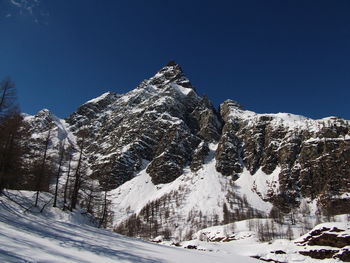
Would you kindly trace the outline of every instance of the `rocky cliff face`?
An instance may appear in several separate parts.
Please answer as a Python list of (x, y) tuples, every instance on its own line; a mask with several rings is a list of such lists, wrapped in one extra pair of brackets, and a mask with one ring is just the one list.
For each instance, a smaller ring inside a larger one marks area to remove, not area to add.
[(344, 200), (340, 197), (349, 191), (350, 183), (350, 150), (349, 122), (335, 117), (316, 120), (290, 114), (258, 114), (244, 110), (237, 103), (227, 100), (221, 106), (221, 114), (225, 124), (223, 128), (223, 132), (216, 155), (217, 163), (217, 169), (225, 175), (239, 176), (244, 168), (248, 169), (251, 174), (255, 174), (259, 169), (267, 174), (271, 174), (277, 167), (281, 168), (279, 175), (279, 191), (268, 196), (266, 198), (281, 207), (297, 204), (299, 198), (306, 197), (311, 199), (320, 198), (319, 203), (337, 212), (348, 212), (348, 200)]
[(218, 119), (216, 111), (208, 100), (197, 95), (193, 86), (184, 75), (180, 66), (174, 63), (169, 63), (166, 67), (162, 68), (155, 76), (148, 80), (143, 81), (137, 88), (123, 95), (118, 95), (111, 93), (107, 93), (96, 99), (90, 101), (81, 106), (77, 111), (66, 119), (74, 133), (83, 127), (88, 128), (92, 134), (88, 150), (92, 172), (92, 176), (98, 179), (102, 177), (101, 172), (110, 176), (103, 176), (104, 180), (108, 180), (110, 190), (133, 178), (135, 172), (139, 171), (144, 163), (149, 163), (147, 170), (152, 178), (152, 182), (156, 184), (170, 182), (182, 174), (184, 167), (193, 161), (198, 162), (198, 157), (193, 160), (192, 155), (201, 143), (219, 140), (221, 124)]
[[(135, 202), (124, 203), (134, 198), (131, 194), (134, 186), (152, 192), (152, 198), (148, 191), (143, 204), (149, 203), (154, 204), (164, 203), (164, 207), (179, 212), (173, 215), (165, 213), (162, 220), (168, 220), (169, 225), (178, 220), (188, 221), (188, 214), (195, 215), (204, 220), (201, 226), (205, 227), (210, 216), (215, 223), (227, 220), (227, 214), (233, 218), (242, 218), (242, 211), (253, 214), (258, 211), (268, 213), (273, 205), (287, 211), (298, 206), (301, 199), (317, 200), (319, 207), (335, 213), (349, 213), (350, 201), (350, 125), (348, 121), (333, 117), (316, 120), (290, 114), (259, 114), (245, 110), (236, 102), (228, 100), (223, 103), (218, 112), (206, 97), (199, 96), (191, 83), (185, 76), (180, 66), (171, 62), (151, 78), (140, 83), (137, 88), (125, 94), (106, 93), (99, 97), (87, 102), (65, 120), (59, 120), (47, 111), (40, 111), (38, 115), (26, 118), (31, 125), (34, 137), (43, 137), (47, 133), (49, 123), (53, 127), (56, 140), (50, 147), (55, 148), (61, 140), (65, 140), (75, 148), (78, 134), (82, 130), (88, 130), (88, 146), (85, 150), (86, 162), (89, 168), (90, 176), (123, 198), (115, 197), (115, 210), (119, 213), (131, 214), (146, 213), (145, 207)], [(203, 208), (210, 203), (215, 208)], [(197, 204), (192, 200), (201, 200), (201, 205)], [(199, 222), (187, 221), (191, 226)], [(192, 202), (190, 208), (183, 202)], [(177, 192), (181, 192), (181, 202)], [(213, 193), (217, 199), (211, 200)], [(162, 190), (165, 184), (168, 190)]]

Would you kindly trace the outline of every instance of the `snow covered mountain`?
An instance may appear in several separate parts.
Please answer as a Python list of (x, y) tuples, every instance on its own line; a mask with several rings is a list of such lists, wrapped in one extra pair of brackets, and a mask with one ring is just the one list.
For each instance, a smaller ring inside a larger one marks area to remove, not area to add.
[(147, 238), (159, 236), (175, 237), (180, 240), (191, 239), (193, 234), (203, 228), (249, 218), (265, 216), (276, 210), (286, 214), (306, 203), (312, 211), (330, 214), (350, 213), (350, 122), (334, 117), (316, 120), (285, 113), (269, 114), (259, 114), (246, 110), (236, 102), (229, 100), (220, 105), (220, 111), (216, 110), (208, 98), (199, 95), (178, 64), (171, 62), (149, 79), (144, 81), (135, 89), (125, 94), (106, 93), (85, 103), (63, 121), (45, 109), (34, 116), (27, 116), (26, 120), (31, 126), (33, 145), (50, 127), (55, 137), (51, 146), (52, 151), (64, 139), (74, 147), (80, 130), (88, 130), (88, 145), (85, 151), (85, 162), (88, 174), (107, 190), (114, 214), (113, 228), (120, 233)]

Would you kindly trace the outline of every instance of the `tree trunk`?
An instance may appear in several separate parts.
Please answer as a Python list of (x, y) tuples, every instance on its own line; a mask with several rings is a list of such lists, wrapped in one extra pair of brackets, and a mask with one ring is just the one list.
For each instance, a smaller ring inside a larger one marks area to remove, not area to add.
[(105, 191), (104, 194), (104, 203), (102, 217), (99, 223), (99, 228), (102, 227), (105, 222), (107, 215), (107, 191)]
[(14, 142), (14, 132), (16, 131), (13, 131), (9, 133), (3, 151), (2, 157), (0, 161), (0, 194), (4, 188), (8, 187), (8, 180), (6, 180), (8, 176), (8, 172), (6, 167), (8, 166), (11, 161), (12, 150)]
[(71, 211), (76, 208), (76, 206), (78, 202), (78, 195), (81, 185), (81, 169), (84, 147), (85, 149), (85, 141), (89, 133), (89, 132), (86, 128), (81, 130), (80, 130), (77, 135), (79, 138), (79, 140), (78, 145), (80, 149), (80, 153), (76, 170), (75, 175), (75, 180), (74, 187), (71, 200), (71, 204), (70, 209)]
[(71, 205), (70, 209), (71, 211), (76, 208), (78, 196), (79, 189), (80, 187), (80, 169), (82, 160), (83, 152), (83, 147), (81, 147), (80, 152), (79, 158), (75, 174), (75, 180), (74, 187), (71, 200)]
[(65, 185), (64, 192), (63, 210), (65, 210), (67, 201), (67, 193), (68, 187), (70, 176), (71, 165), (72, 157), (73, 157), (71, 153), (70, 152), (68, 167), (67, 176)]
[(59, 148), (61, 148), (60, 151), (59, 164), (58, 171), (56, 175), (56, 180), (55, 193), (54, 198), (53, 207), (56, 207), (57, 205), (58, 188), (60, 173), (61, 175), (61, 168), (63, 160), (64, 154), (64, 144)]
[(42, 179), (43, 179), (42, 176), (44, 175), (45, 163), (46, 165), (47, 152), (50, 139), (51, 134), (51, 130), (49, 130), (49, 132), (45, 142), (45, 148), (42, 162), (39, 174), (37, 180), (37, 192), (36, 194), (35, 205), (33, 206), (37, 207), (38, 203), (39, 195), (41, 189)]

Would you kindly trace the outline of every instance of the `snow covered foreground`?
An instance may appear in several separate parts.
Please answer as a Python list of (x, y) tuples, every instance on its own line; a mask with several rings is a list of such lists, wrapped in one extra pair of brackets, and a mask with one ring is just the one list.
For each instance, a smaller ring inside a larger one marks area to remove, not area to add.
[[(24, 207), (19, 206), (18, 203), (28, 207), (34, 197), (34, 192), (24, 192), (12, 191), (7, 193), (16, 203), (3, 196), (0, 197), (0, 262), (17, 262), (43, 262), (47, 263), (66, 262), (98, 263), (117, 262), (135, 262), (146, 263), (169, 262), (194, 262), (209, 263), (232, 262), (247, 263), (262, 262), (251, 258), (242, 256), (225, 251), (218, 252), (198, 251), (164, 246), (122, 236), (112, 232), (94, 227), (92, 222), (86, 217), (77, 212), (73, 213), (63, 212), (59, 209), (47, 206), (43, 213), (25, 212)], [(42, 202), (50, 200), (50, 194), (42, 195)]]

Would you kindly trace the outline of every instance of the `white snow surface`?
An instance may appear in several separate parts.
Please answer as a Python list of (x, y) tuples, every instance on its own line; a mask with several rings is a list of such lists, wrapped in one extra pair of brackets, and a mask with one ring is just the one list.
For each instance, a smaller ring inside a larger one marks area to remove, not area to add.
[(172, 82), (171, 86), (176, 89), (182, 94), (185, 96), (186, 96), (192, 91), (193, 91), (192, 89), (183, 87), (183, 86), (173, 83)]
[(97, 97), (86, 102), (83, 104), (96, 103), (102, 100), (107, 97), (110, 93), (111, 92), (106, 92), (104, 93), (98, 97)]
[[(258, 122), (261, 117), (268, 117), (272, 118), (271, 124), (275, 127), (282, 126), (287, 127), (292, 130), (297, 129), (306, 129), (310, 131), (317, 131), (324, 126), (336, 124), (339, 125), (350, 124), (350, 120), (343, 120), (333, 116), (320, 119), (316, 120), (299, 115), (288, 113), (258, 113), (251, 111), (247, 110), (243, 110), (236, 107), (230, 107), (229, 116), (232, 122), (235, 119), (240, 119), (246, 121), (248, 121), (251, 126)], [(344, 122), (344, 124), (341, 123)]]
[(281, 170), (280, 167), (277, 167), (272, 174), (268, 175), (261, 170), (261, 167), (253, 176), (245, 167), (239, 178), (235, 183), (237, 185), (242, 196), (245, 195), (250, 205), (255, 208), (263, 211), (268, 213), (272, 209), (272, 204), (268, 202), (262, 201), (268, 198), (269, 194), (273, 193), (277, 194), (279, 187), (279, 181), (278, 177)]
[[(190, 245), (198, 247), (197, 249), (208, 251), (220, 251), (228, 253), (234, 253), (247, 256), (258, 256), (263, 258), (266, 260), (274, 260), (278, 262), (285, 262), (292, 263), (296, 262), (311, 263), (321, 262), (320, 260), (301, 255), (298, 251), (307, 251), (317, 249), (337, 249), (333, 247), (321, 246), (312, 246), (300, 244), (298, 242), (303, 241), (309, 234), (312, 231), (324, 228), (332, 229), (335, 227), (339, 229), (345, 230), (342, 234), (350, 235), (350, 225), (345, 216), (337, 216), (337, 222), (322, 223), (313, 228), (310, 232), (294, 240), (276, 239), (270, 242), (262, 243), (258, 241), (256, 231), (250, 231), (247, 226), (249, 221), (260, 221), (260, 223), (271, 222), (271, 219), (251, 219), (225, 225), (210, 227), (199, 231), (193, 236), (195, 239), (183, 243), (182, 246), (185, 247)], [(336, 259), (323, 259), (322, 263), (329, 263), (342, 262)], [(299, 230), (300, 226), (295, 225), (292, 229), (295, 235), (299, 235)], [(228, 237), (232, 238), (234, 240), (227, 242), (228, 241), (212, 242), (214, 240), (220, 240)], [(278, 254), (273, 251), (285, 251), (285, 254)], [(281, 231), (286, 231), (287, 225), (278, 230)]]
[[(37, 213), (25, 212), (23, 208), (1, 195), (0, 200), (0, 262), (14, 263), (47, 262), (53, 263), (66, 262), (92, 263), (101, 262), (105, 263), (114, 262), (156, 263), (165, 262), (190, 262), (211, 263), (232, 262), (233, 258), (236, 262), (247, 263), (260, 262), (257, 260), (228, 252), (219, 251), (215, 252), (187, 250), (182, 248), (164, 246), (122, 236), (107, 230), (95, 228), (81, 215), (79, 209), (75, 213), (63, 212), (58, 208), (47, 207), (44, 213)], [(11, 191), (6, 194), (20, 204), (27, 205), (33, 201), (34, 192), (22, 191)], [(45, 194), (45, 200), (52, 198), (49, 194)]]

